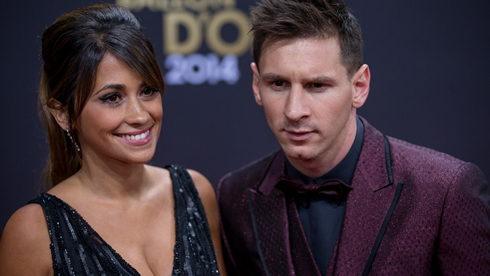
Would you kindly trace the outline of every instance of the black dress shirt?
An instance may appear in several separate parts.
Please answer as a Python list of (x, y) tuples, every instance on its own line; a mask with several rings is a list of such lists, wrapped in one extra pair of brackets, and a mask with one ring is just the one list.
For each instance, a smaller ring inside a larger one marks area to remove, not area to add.
[[(311, 250), (321, 274), (325, 275), (336, 243), (341, 230), (345, 212), (346, 200), (332, 200), (314, 197), (309, 199), (299, 198), (295, 198), (296, 204), (302, 225)], [(351, 148), (348, 153), (340, 163), (327, 173), (320, 177), (313, 179), (303, 174), (293, 167), (286, 158), (286, 172), (289, 176), (300, 178), (307, 184), (312, 180), (317, 184), (329, 179), (340, 179), (348, 185), (351, 185), (352, 180), (360, 153), (361, 152), (364, 132), (364, 126), (357, 116), (357, 130), (355, 139)]]

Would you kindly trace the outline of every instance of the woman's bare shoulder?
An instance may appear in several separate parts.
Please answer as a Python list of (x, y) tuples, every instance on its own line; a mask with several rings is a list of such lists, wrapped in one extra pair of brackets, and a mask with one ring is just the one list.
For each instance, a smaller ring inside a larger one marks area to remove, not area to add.
[(216, 200), (215, 193), (214, 189), (208, 179), (203, 175), (197, 171), (190, 169), (188, 169), (188, 171), (202, 200), (204, 205), (205, 204), (209, 202), (206, 201), (210, 201), (214, 204)]
[(38, 204), (28, 204), (19, 209), (11, 216), (6, 225), (2, 237), (2, 245), (12, 237), (16, 244), (21, 243), (25, 241), (29, 244), (38, 240), (47, 240), (49, 246), (49, 236), (47, 230), (47, 225), (42, 207)]
[(0, 243), (0, 275), (46, 275), (50, 273), (52, 268), (52, 263), (50, 251), (50, 239), (48, 233), (45, 217), (41, 206), (37, 204), (28, 204), (15, 212), (8, 221), (4, 229)]

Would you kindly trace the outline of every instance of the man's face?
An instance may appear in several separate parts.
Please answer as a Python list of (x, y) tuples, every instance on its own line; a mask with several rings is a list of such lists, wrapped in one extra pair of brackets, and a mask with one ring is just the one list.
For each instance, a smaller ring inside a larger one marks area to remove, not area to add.
[(264, 48), (259, 65), (260, 73), (256, 65), (252, 62), (253, 78), (253, 89), (256, 102), (263, 107), (268, 124), (281, 146), (290, 162), (298, 169), (309, 176), (316, 177), (327, 172), (343, 159), (354, 141), (356, 130), (356, 109), (362, 106), (368, 96), (370, 75), (367, 65), (363, 65), (350, 79), (345, 68), (340, 59), (340, 46), (337, 38), (320, 39), (314, 38), (305, 39), (281, 40), (268, 45)]

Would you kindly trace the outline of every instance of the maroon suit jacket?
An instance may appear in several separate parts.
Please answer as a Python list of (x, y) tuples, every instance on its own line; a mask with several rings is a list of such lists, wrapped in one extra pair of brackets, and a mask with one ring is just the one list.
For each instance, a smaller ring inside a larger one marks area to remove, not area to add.
[[(343, 226), (328, 268), (328, 275), (361, 275), (368, 272), (372, 275), (490, 275), (490, 188), (481, 171), (474, 165), (454, 158), (448, 155), (392, 138), (387, 138), (386, 143), (383, 135), (363, 119), (365, 130), (363, 145), (352, 182), (353, 189), (348, 196)], [(320, 275), (304, 234), (294, 202), (273, 186), (284, 167), (284, 153), (279, 151), (223, 177), (217, 188), (224, 250), (229, 275)]]

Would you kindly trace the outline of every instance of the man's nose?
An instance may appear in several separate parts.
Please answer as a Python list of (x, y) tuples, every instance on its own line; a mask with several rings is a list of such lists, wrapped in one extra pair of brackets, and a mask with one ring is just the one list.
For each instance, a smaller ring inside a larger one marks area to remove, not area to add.
[(284, 115), (286, 116), (288, 120), (294, 121), (298, 121), (302, 118), (310, 115), (310, 110), (308, 102), (308, 97), (302, 87), (296, 86), (298, 87), (292, 86), (292, 87), (289, 93), (284, 111)]

